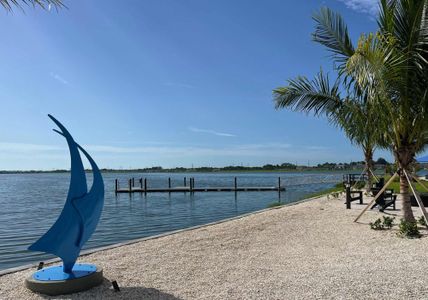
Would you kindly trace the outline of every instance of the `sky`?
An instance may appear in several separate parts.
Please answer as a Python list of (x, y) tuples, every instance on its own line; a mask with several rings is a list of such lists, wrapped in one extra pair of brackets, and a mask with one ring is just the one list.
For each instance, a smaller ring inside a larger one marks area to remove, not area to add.
[[(327, 162), (363, 161), (362, 151), (351, 144), (340, 130), (329, 125), (326, 120), (286, 110), (275, 110), (271, 90), (285, 84), (286, 80), (301, 75), (311, 78), (322, 68), (330, 72), (332, 67), (328, 52), (310, 39), (314, 30), (313, 13), (325, 5), (342, 14), (348, 24), (352, 38), (356, 41), (361, 33), (376, 30), (377, 0), (336, 0), (314, 1), (276, 0), (253, 1), (239, 0), (159, 0), (145, 1), (65, 0), (68, 9), (45, 11), (29, 7), (23, 12), (18, 9), (11, 13), (0, 11), (0, 33), (2, 40), (0, 47), (0, 170), (45, 170), (69, 168), (69, 157), (65, 140), (50, 129), (56, 128), (46, 114), (52, 114), (66, 126), (77, 142), (87, 149), (101, 168), (140, 168), (156, 166), (173, 167), (280, 164), (286, 162), (309, 165)], [(392, 160), (390, 153), (377, 151), (375, 156)]]

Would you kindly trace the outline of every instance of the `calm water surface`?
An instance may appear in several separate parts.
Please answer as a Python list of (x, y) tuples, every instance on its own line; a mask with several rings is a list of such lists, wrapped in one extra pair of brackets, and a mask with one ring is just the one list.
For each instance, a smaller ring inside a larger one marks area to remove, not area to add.
[[(279, 201), (289, 203), (302, 199), (306, 195), (331, 187), (342, 179), (342, 174), (310, 173), (224, 173), (166, 174), (108, 173), (103, 175), (106, 189), (104, 210), (96, 231), (85, 245), (84, 249), (107, 245), (138, 238), (145, 237), (215, 221), (266, 208), (271, 203)], [(54, 257), (42, 253), (26, 251), (27, 247), (47, 231), (55, 221), (62, 209), (67, 195), (69, 182), (69, 173), (61, 174), (4, 174), (0, 176), (0, 270), (25, 264), (45, 260)], [(279, 196), (277, 192), (233, 192), (191, 193), (125, 194), (114, 195), (114, 179), (119, 178), (124, 187), (129, 177), (146, 177), (150, 187), (166, 187), (169, 176), (173, 186), (183, 186), (183, 178), (195, 177), (195, 186), (233, 186), (233, 176), (238, 177), (238, 186), (276, 186), (279, 175), (287, 191)], [(88, 174), (88, 181), (91, 181), (91, 174)]]

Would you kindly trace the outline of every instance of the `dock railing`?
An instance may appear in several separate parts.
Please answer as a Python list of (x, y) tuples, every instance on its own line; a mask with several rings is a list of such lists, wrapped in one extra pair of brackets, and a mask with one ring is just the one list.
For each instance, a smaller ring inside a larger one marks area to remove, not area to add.
[(128, 179), (128, 184), (127, 188), (120, 188), (120, 184), (119, 179), (115, 179), (115, 193), (160, 193), (164, 192), (168, 193), (177, 192), (192, 192), (190, 193), (199, 192), (247, 192), (256, 191), (260, 192), (265, 191), (273, 191), (282, 192), (286, 190), (285, 187), (281, 186), (281, 179), (282, 178), (278, 177), (278, 186), (238, 186), (238, 182), (237, 177), (234, 177), (233, 184), (232, 186), (220, 187), (196, 187), (194, 177), (189, 177), (189, 185), (187, 185), (187, 179), (185, 176), (183, 180), (184, 186), (172, 186), (172, 182), (170, 177), (168, 177), (167, 182), (167, 187), (155, 187), (149, 188), (147, 178), (138, 178), (140, 185), (136, 187), (135, 184), (135, 178)]

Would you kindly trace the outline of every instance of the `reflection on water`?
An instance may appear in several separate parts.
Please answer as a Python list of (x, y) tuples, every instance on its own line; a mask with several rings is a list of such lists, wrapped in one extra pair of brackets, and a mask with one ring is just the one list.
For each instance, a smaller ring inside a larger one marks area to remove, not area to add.
[[(101, 246), (153, 235), (215, 221), (266, 208), (271, 203), (277, 201), (288, 203), (298, 200), (308, 194), (322, 190), (341, 180), (341, 174), (276, 173), (233, 173), (157, 174), (108, 173), (103, 175), (106, 187), (105, 202), (102, 217), (95, 233), (85, 245), (84, 249)], [(27, 251), (27, 247), (48, 230), (60, 213), (65, 201), (69, 183), (69, 173), (62, 174), (26, 174), (0, 175), (0, 269), (3, 269), (52, 258), (50, 255)], [(126, 180), (131, 177), (139, 178), (147, 176), (149, 187), (166, 187), (170, 176), (172, 186), (183, 186), (183, 178), (195, 177), (195, 186), (233, 186), (233, 176), (238, 176), (238, 186), (276, 186), (279, 175), (287, 191), (280, 194), (276, 192), (216, 192), (184, 193), (122, 194), (114, 195), (114, 179), (119, 178), (122, 186), (126, 185)]]

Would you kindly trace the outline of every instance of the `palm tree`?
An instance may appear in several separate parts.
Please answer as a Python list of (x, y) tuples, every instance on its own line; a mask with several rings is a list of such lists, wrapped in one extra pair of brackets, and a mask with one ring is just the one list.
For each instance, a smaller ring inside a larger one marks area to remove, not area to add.
[(384, 148), (383, 138), (379, 131), (375, 130), (379, 123), (376, 114), (376, 112), (372, 104), (366, 97), (362, 97), (362, 99), (354, 98), (348, 96), (348, 97), (344, 102), (343, 108), (338, 113), (338, 126), (342, 128), (352, 143), (363, 150), (366, 171), (368, 179), (366, 188), (368, 193), (370, 192), (372, 187), (374, 166), (373, 155), (376, 148)]
[(288, 85), (274, 90), (274, 98), (276, 108), (289, 108), (296, 111), (313, 112), (316, 116), (325, 115), (330, 123), (342, 129), (351, 142), (363, 150), (368, 178), (367, 187), (367, 192), (370, 191), (372, 184), (372, 173), (368, 171), (374, 169), (373, 154), (381, 139), (378, 132), (372, 129), (376, 126), (377, 119), (371, 104), (365, 96), (352, 95), (348, 92), (344, 98), (340, 93), (340, 78), (337, 78), (333, 85), (331, 85), (328, 77), (321, 71), (314, 80), (310, 81), (304, 77), (297, 77), (296, 79), (288, 80)]
[[(341, 80), (345, 84), (347, 92), (351, 93), (352, 97), (348, 97), (348, 101), (359, 104), (363, 98), (368, 104), (375, 118), (378, 135), (375, 139), (377, 143), (388, 147), (392, 150), (400, 170), (408, 171), (417, 153), (423, 149), (426, 143), (426, 134), (428, 127), (428, 0), (380, 0), (380, 13), (378, 18), (379, 30), (376, 34), (370, 34), (360, 38), (357, 49), (353, 47), (347, 28), (341, 16), (326, 8), (321, 9), (320, 13), (314, 16), (317, 26), (313, 37), (315, 41), (327, 47), (332, 54), (332, 58)], [(344, 100), (340, 102), (325, 95), (321, 97), (297, 97), (286, 106), (294, 105), (302, 110), (314, 110), (317, 114), (321, 112), (332, 116)], [(400, 192), (402, 196), (404, 219), (408, 221), (415, 221), (410, 202), (409, 188), (405, 173), (400, 172)], [(346, 114), (351, 127), (358, 123), (350, 114)], [(280, 95), (277, 89), (273, 94)]]
[(38, 6), (44, 9), (46, 9), (52, 6), (58, 9), (66, 6), (62, 3), (62, 0), (0, 0), (0, 5), (8, 11), (12, 11), (14, 6), (22, 9), (22, 5), (29, 5), (34, 6), (32, 7)]
[(402, 197), (404, 218), (408, 221), (415, 221), (411, 207), (408, 182), (405, 173), (409, 171), (417, 153), (422, 151), (427, 142), (426, 137), (428, 125), (428, 0), (381, 0), (381, 10), (378, 20), (379, 30), (377, 34), (364, 37), (358, 48), (348, 62), (347, 71), (357, 84), (373, 95), (373, 102), (383, 110), (379, 110), (379, 118), (384, 120), (383, 130), (400, 170), (400, 190)]
[[(288, 86), (274, 89), (275, 108), (287, 108), (308, 113), (312, 112), (316, 115), (326, 115), (329, 121), (338, 127), (342, 128), (351, 142), (363, 150), (367, 170), (372, 170), (374, 165), (373, 154), (381, 139), (379, 132), (375, 130), (378, 121), (373, 106), (368, 100), (368, 94), (357, 88), (351, 89), (351, 83), (346, 82), (346, 64), (348, 59), (354, 55), (355, 49), (349, 36), (347, 27), (342, 17), (327, 8), (322, 8), (313, 18), (316, 23), (316, 30), (313, 36), (314, 41), (326, 46), (332, 53), (338, 76), (331, 88), (328, 77), (320, 72), (315, 80), (311, 81), (304, 77), (300, 76), (292, 80), (288, 80)], [(368, 178), (367, 191), (371, 190), (372, 174), (368, 172)], [(344, 91), (346, 95), (342, 97), (339, 90)]]

